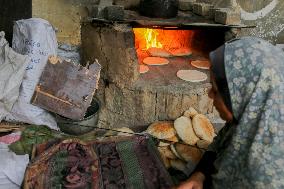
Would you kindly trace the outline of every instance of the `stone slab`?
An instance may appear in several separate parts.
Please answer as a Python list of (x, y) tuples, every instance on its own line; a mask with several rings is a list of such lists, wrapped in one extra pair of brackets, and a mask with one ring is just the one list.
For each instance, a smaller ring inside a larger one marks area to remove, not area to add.
[(223, 8), (215, 11), (215, 22), (228, 25), (236, 25), (241, 23), (241, 21), (240, 12), (231, 10), (232, 9), (227, 8)]

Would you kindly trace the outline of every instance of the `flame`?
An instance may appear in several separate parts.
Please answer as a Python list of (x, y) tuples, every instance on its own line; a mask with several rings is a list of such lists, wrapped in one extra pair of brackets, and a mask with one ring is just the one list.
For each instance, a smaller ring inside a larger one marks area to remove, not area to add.
[(163, 48), (163, 45), (157, 40), (157, 36), (159, 35), (158, 31), (153, 29), (149, 29), (147, 28), (144, 34), (144, 35), (146, 42), (146, 50), (152, 47), (159, 48)]

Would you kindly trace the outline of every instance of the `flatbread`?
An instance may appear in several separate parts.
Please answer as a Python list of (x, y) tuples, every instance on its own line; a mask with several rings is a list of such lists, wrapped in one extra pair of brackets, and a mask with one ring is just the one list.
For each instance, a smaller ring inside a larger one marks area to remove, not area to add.
[(167, 169), (171, 167), (170, 160), (171, 159), (169, 159), (162, 153), (160, 153), (160, 157), (161, 157), (163, 163)]
[(171, 142), (178, 142), (178, 139), (176, 135), (170, 138), (164, 139)]
[(160, 141), (158, 145), (159, 147), (163, 147), (171, 145), (171, 143), (170, 142), (166, 142)]
[(158, 152), (159, 150), (160, 154), (162, 154), (166, 157), (170, 159), (176, 159), (177, 158), (173, 152), (171, 151), (170, 146), (165, 146), (167, 147), (158, 147)]
[(195, 133), (200, 139), (208, 141), (210, 143), (212, 142), (214, 137), (216, 136), (214, 132), (214, 128), (210, 121), (206, 116), (201, 114), (198, 114), (194, 116), (192, 120), (192, 125)]
[(184, 116), (190, 119), (194, 117), (194, 116), (198, 114), (198, 112), (192, 107), (189, 108), (189, 109), (184, 112)]
[(182, 116), (178, 118), (174, 121), (174, 127), (180, 139), (187, 144), (191, 145), (195, 145), (196, 143), (199, 139), (196, 135), (193, 129), (192, 124), (190, 118), (184, 117), (186, 116)]
[(183, 144), (176, 144), (175, 147), (176, 151), (182, 158), (184, 160), (187, 162), (190, 161), (197, 164), (200, 160), (202, 156), (202, 152), (197, 148), (192, 146), (190, 146)]
[(175, 169), (180, 171), (185, 172), (186, 167), (186, 163), (184, 161), (177, 159), (171, 159), (170, 162), (171, 167)]
[(197, 68), (202, 69), (207, 69), (208, 70), (209, 69), (211, 65), (209, 61), (207, 60), (193, 60), (195, 61), (191, 61), (191, 65)]
[(141, 74), (145, 73), (149, 71), (149, 67), (146, 65), (139, 65), (139, 71)]
[(169, 52), (171, 52), (173, 56), (188, 56), (192, 54), (191, 50), (188, 48), (180, 48), (178, 49), (174, 49)]
[(161, 48), (157, 48), (151, 47), (153, 48), (150, 48), (147, 50), (150, 56), (155, 57), (164, 57), (166, 58), (171, 57), (171, 53), (170, 53), (166, 50)]
[(200, 148), (207, 149), (210, 144), (210, 142), (205, 140), (201, 140), (197, 141), (197, 146)]
[(195, 70), (179, 70), (177, 73), (177, 77), (178, 77), (183, 80), (191, 82), (201, 82), (207, 80), (208, 77), (207, 76), (205, 73)]
[(144, 59), (143, 62), (144, 64), (149, 65), (154, 65), (158, 66), (165, 65), (169, 63), (169, 60), (165, 59), (166, 58), (154, 57), (148, 57)]
[(155, 137), (159, 139), (167, 139), (175, 136), (176, 135), (176, 131), (175, 131), (173, 122), (169, 121), (159, 121), (154, 123), (153, 123), (147, 128), (146, 132)]

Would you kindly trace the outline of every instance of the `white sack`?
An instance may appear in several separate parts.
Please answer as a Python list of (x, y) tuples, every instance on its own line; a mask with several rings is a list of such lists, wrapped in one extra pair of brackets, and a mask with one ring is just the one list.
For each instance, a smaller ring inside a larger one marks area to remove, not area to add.
[(30, 104), (31, 99), (42, 72), (46, 64), (49, 55), (56, 55), (57, 49), (57, 42), (55, 32), (53, 28), (48, 21), (42, 19), (36, 18), (30, 18), (32, 19), (20, 20), (15, 22), (13, 32), (13, 49), (17, 52), (21, 54), (28, 55), (30, 58), (30, 62), (26, 69), (26, 72), (22, 84), (18, 101), (15, 104), (12, 109), (11, 116), (7, 117), (7, 120), (14, 120), (24, 122), (31, 124), (42, 125), (46, 125), (53, 129), (57, 129), (57, 125), (55, 120), (53, 116), (46, 111), (40, 108)]
[(5, 34), (4, 32), (0, 32), (0, 123), (4, 117), (8, 115), (8, 112), (10, 112), (12, 108), (12, 107), (18, 98), (19, 96), (19, 90), (24, 76), (25, 70), (29, 62), (29, 57), (27, 56), (22, 55), (15, 52), (10, 48), (8, 43), (5, 38)]
[(0, 165), (0, 188), (11, 189), (19, 189), (23, 181), (26, 167), (29, 162), (29, 156), (27, 155), (17, 155), (9, 150), (7, 144), (1, 143), (0, 144), (0, 160), (1, 158)]

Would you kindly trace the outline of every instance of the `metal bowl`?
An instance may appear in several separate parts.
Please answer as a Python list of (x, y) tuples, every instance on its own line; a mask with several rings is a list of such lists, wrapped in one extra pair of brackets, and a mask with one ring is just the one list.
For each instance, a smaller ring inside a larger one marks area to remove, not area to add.
[(97, 125), (98, 121), (100, 105), (98, 100), (95, 98), (93, 98), (93, 99), (89, 108), (88, 108), (84, 117), (82, 120), (73, 120), (59, 115), (55, 115), (58, 126), (62, 132), (72, 135), (82, 135), (94, 130)]
[(178, 4), (179, 4), (178, 0), (141, 0), (140, 5), (140, 13), (145, 16), (149, 17), (168, 18), (172, 18), (177, 16), (178, 12)]

